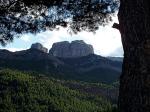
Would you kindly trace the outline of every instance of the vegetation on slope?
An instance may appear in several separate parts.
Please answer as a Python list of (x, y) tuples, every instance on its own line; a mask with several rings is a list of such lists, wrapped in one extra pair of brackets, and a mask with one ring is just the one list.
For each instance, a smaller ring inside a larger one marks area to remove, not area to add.
[[(110, 84), (114, 82), (119, 80), (119, 77), (121, 73), (121, 62), (113, 61), (107, 59), (103, 57), (92, 55), (80, 58), (66, 59), (59, 59), (56, 57), (52, 60), (53, 59), (45, 58), (48, 55), (44, 53), (42, 57), (39, 51), (30, 51), (29, 49), (27, 54), (25, 50), (24, 52), (26, 53), (20, 52), (19, 51), (19, 55), (12, 56), (14, 55), (12, 53), (10, 57), (4, 59), (2, 58), (7, 56), (7, 52), (4, 56), (2, 55), (0, 59), (0, 67), (2, 68), (6, 68), (15, 69), (23, 71), (28, 71), (33, 72), (31, 71), (37, 72), (37, 74), (41, 73), (49, 77), (53, 77), (58, 79), (69, 80), (73, 80), (84, 81), (92, 83), (103, 83)], [(96, 59), (99, 58), (101, 59)]]
[(66, 86), (70, 88), (70, 89), (77, 90), (83, 93), (88, 93), (89, 95), (93, 95), (103, 97), (108, 100), (112, 103), (116, 105), (117, 105), (118, 102), (119, 88), (117, 84), (119, 82), (115, 82), (111, 85), (100, 83), (90, 83), (86, 82), (72, 81), (64, 81), (60, 80), (59, 82)]
[(33, 76), (29, 74), (20, 72), (12, 70), (5, 69), (0, 71), (0, 112), (52, 112), (110, 112), (115, 111), (112, 108), (111, 103), (104, 99), (104, 98), (97, 96), (87, 95), (89, 94), (79, 92), (68, 88), (53, 80), (43, 76)]

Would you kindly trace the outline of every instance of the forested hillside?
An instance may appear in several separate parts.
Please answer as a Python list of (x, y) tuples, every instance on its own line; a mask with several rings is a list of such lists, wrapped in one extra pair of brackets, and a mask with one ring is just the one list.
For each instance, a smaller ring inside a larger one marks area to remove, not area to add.
[(93, 54), (91, 55), (75, 58), (60, 58), (52, 56), (49, 55), (49, 54), (36, 49), (27, 49), (27, 50), (16, 52), (12, 52), (5, 50), (0, 50), (0, 68), (5, 68), (16, 69), (26, 71), (33, 71), (39, 73), (44, 74), (49, 77), (54, 77), (58, 79), (73, 80), (83, 81), (90, 82), (97, 82), (109, 84), (119, 80), (119, 77), (121, 73), (122, 67), (122, 62), (118, 61), (114, 61), (98, 55)]
[(116, 112), (115, 108), (112, 105), (109, 101), (104, 98), (101, 97), (96, 95), (91, 95), (87, 93), (76, 91), (78, 90), (73, 90), (63, 85), (56, 80), (51, 78), (51, 79), (41, 75), (37, 75), (35, 76), (30, 73), (25, 73), (14, 70), (5, 69), (0, 71), (0, 112), (52, 112)]

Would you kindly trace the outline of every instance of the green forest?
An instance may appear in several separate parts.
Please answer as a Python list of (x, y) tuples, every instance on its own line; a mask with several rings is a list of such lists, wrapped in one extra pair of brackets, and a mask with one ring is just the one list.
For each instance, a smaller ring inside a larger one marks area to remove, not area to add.
[(113, 105), (110, 101), (105, 98), (101, 96), (95, 95), (90, 94), (76, 90), (71, 89), (58, 81), (56, 79), (50, 78), (40, 75), (32, 75), (32, 73), (23, 72), (15, 70), (6, 69), (2, 69), (0, 72), (0, 112), (116, 112), (116, 106)]

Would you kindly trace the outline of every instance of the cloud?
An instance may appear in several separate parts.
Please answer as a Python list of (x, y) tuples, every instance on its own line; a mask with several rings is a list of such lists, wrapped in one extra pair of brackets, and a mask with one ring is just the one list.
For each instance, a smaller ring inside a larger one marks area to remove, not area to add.
[[(34, 36), (37, 38), (38, 38), (38, 42), (42, 43), (44, 46), (48, 48), (48, 49), (52, 47), (52, 45), (54, 42), (65, 41), (70, 41), (70, 42), (74, 40), (83, 40), (87, 43), (93, 45), (95, 53), (104, 56), (108, 56), (114, 54), (118, 55), (116, 56), (121, 56), (122, 54), (122, 50), (121, 52), (117, 49), (122, 48), (121, 37), (119, 31), (110, 27), (111, 26), (106, 26), (108, 27), (100, 27), (99, 29), (95, 34), (91, 32), (84, 32), (86, 31), (81, 32), (76, 35), (70, 35), (67, 31), (67, 29), (63, 28), (60, 27), (59, 31), (55, 30), (54, 31), (50, 31), (42, 32)], [(117, 52), (119, 53), (114, 53)]]
[(119, 31), (111, 27), (114, 22), (118, 23), (118, 20), (116, 16), (115, 16), (112, 23), (105, 27), (99, 27), (99, 29), (95, 34), (91, 32), (82, 31), (76, 35), (70, 35), (68, 31), (68, 28), (65, 28), (59, 27), (59, 30), (50, 31), (42, 32), (34, 36), (39, 40), (36, 41), (42, 43), (43, 45), (49, 49), (51, 48), (53, 43), (55, 42), (64, 41), (70, 41), (70, 42), (74, 40), (83, 40), (87, 43), (93, 45), (95, 53), (104, 56), (111, 56), (109, 55), (118, 56), (122, 56), (123, 54), (121, 39), (121, 36)]
[(25, 36), (22, 36), (21, 40), (25, 42), (30, 42), (30, 37), (27, 35), (23, 35)]
[(70, 42), (74, 40), (83, 40), (87, 43), (93, 45), (95, 53), (104, 56), (121, 56), (123, 55), (123, 51), (122, 46), (120, 33), (118, 30), (114, 29), (111, 27), (113, 23), (114, 22), (118, 22), (118, 19), (115, 17), (113, 21), (109, 26), (105, 27), (99, 27), (99, 29), (95, 34), (91, 32), (87, 32), (83, 31), (79, 33), (76, 35), (70, 35), (68, 31), (68, 28), (65, 28), (59, 27), (59, 30), (49, 31), (41, 32), (35, 35), (33, 34), (26, 34), (22, 35), (21, 39), (19, 40), (16, 39), (13, 43), (8, 46), (7, 48), (12, 51), (16, 51), (29, 48), (33, 42), (34, 43), (39, 42), (43, 44), (43, 46), (49, 49), (51, 48), (53, 43), (55, 42), (64, 41), (70, 41)]
[(118, 48), (113, 52), (108, 55), (116, 57), (117, 56), (118, 57), (122, 57), (124, 55), (124, 51), (122, 47)]
[(8, 48), (6, 49), (13, 52), (17, 51), (26, 50), (23, 48)]

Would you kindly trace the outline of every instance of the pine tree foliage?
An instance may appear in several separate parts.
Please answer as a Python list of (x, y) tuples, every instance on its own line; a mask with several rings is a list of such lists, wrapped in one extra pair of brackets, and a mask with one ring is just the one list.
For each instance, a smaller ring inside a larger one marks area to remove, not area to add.
[(110, 102), (103, 98), (99, 96), (89, 95), (85, 93), (84, 94), (78, 91), (72, 90), (67, 87), (64, 86), (54, 80), (41, 76), (33, 76), (33, 75), (13, 70), (5, 69), (0, 71), (0, 112), (116, 112)]
[(70, 32), (76, 33), (82, 31), (82, 30), (91, 31), (93, 32), (98, 29), (99, 25), (104, 25), (111, 21), (111, 15), (118, 9), (119, 5), (119, 1), (117, 0), (0, 0), (0, 43), (3, 45), (13, 40), (14, 36), (19, 36), (19, 34), (26, 33), (36, 33), (42, 31), (55, 29), (57, 25), (59, 25), (63, 27), (68, 27), (72, 30)]

